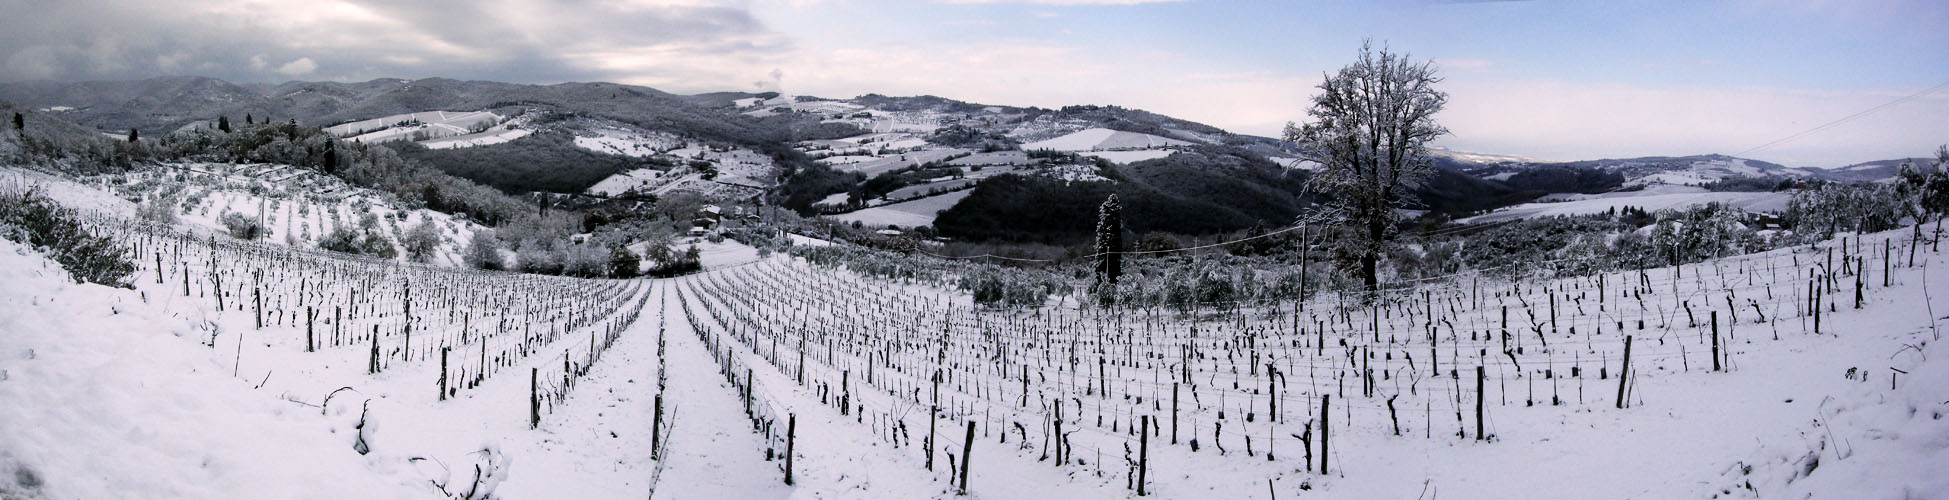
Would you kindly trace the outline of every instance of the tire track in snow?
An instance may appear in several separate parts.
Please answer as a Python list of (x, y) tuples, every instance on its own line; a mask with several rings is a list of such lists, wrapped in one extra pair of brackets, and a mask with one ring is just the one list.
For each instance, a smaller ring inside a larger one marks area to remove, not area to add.
[(656, 285), (663, 288), (661, 310), (665, 318), (669, 381), (665, 397), (666, 413), (676, 418), (664, 453), (665, 468), (655, 489), (655, 497), (677, 499), (737, 498), (742, 499), (788, 498), (793, 491), (782, 483), (782, 462), (764, 461), (765, 442), (752, 432), (748, 420), (743, 415), (743, 403), (718, 373), (718, 367), (689, 324), (683, 320), (682, 311), (673, 294), (678, 292), (672, 281), (661, 281)]

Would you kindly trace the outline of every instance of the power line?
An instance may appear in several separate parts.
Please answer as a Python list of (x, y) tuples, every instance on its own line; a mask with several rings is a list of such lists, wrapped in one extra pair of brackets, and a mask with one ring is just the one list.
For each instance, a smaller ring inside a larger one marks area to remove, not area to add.
[(1738, 157), (1811, 135), (1895, 105), (1910, 101), (1949, 87), (1949, 81), (1945, 81), (1939, 84), (1891, 101), (1823, 124), (1789, 136), (1754, 147), (1731, 155)]

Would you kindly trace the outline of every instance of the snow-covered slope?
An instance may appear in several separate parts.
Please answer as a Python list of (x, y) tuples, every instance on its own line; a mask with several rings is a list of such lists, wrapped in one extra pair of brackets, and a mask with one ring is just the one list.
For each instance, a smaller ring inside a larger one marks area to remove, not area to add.
[[(424, 222), (431, 222), (441, 239), (429, 262), (456, 267), (463, 265), (460, 255), (475, 232), (485, 229), (477, 223), (434, 210), (402, 206), (387, 195), (350, 185), (337, 178), (303, 168), (269, 164), (183, 163), (168, 164), (84, 179), (82, 183), (46, 176), (35, 176), (34, 181), (62, 193), (63, 201), (101, 196), (122, 200), (131, 214), (135, 203), (169, 203), (179, 222), (216, 235), (227, 230), (221, 219), (227, 214), (240, 214), (258, 222), (264, 229), (263, 241), (303, 248), (314, 248), (326, 235), (339, 228), (363, 230), (368, 226), (400, 250), (407, 232)], [(1, 166), (0, 171), (20, 171)]]
[[(439, 496), (400, 464), (380, 467), (353, 451), (343, 415), (329, 415), (303, 403), (282, 400), (275, 392), (254, 389), (257, 382), (234, 376), (227, 354), (246, 333), (200, 309), (168, 306), (184, 299), (70, 282), (64, 269), (19, 244), (0, 239), (0, 324), (0, 438), (0, 497), (11, 498), (435, 498)], [(215, 334), (220, 350), (202, 343)]]
[(1598, 195), (1558, 195), (1547, 201), (1524, 203), (1495, 210), (1486, 214), (1460, 219), (1455, 222), (1467, 224), (1495, 222), (1529, 218), (1596, 214), (1626, 207), (1634, 207), (1652, 211), (1678, 209), (1715, 202), (1753, 212), (1784, 212), (1793, 192), (1716, 192), (1688, 186), (1655, 185), (1639, 191), (1605, 193)]
[(1193, 143), (1186, 141), (1145, 134), (1113, 130), (1105, 128), (1090, 128), (1047, 140), (1023, 144), (1022, 149), (1027, 150), (1088, 151), (1133, 150), (1188, 146)]
[(346, 139), (368, 143), (377, 143), (400, 140), (422, 141), (470, 134), (474, 128), (499, 123), (503, 118), (488, 111), (459, 112), (451, 111), (424, 111), (344, 123), (324, 128), (326, 132)]

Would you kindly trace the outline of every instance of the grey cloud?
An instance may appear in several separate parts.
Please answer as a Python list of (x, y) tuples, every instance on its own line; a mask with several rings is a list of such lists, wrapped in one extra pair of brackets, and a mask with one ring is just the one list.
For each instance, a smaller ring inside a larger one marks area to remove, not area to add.
[[(168, 74), (195, 74), (245, 82), (284, 80), (278, 69), (306, 57), (317, 67), (305, 79), (353, 79), (432, 76), (524, 82), (679, 78), (678, 72), (702, 59), (764, 60), (789, 49), (789, 42), (769, 30), (745, 9), (713, 6), (641, 6), (605, 1), (569, 0), (437, 0), (425, 1), (335, 0), (270, 4), (237, 1), (157, 0), (153, 2), (0, 0), (0, 44), (0, 81), (47, 79), (70, 81), (135, 79)], [(659, 58), (637, 57), (620, 66), (602, 55), (657, 54)], [(743, 82), (763, 73), (752, 73), (719, 83)]]

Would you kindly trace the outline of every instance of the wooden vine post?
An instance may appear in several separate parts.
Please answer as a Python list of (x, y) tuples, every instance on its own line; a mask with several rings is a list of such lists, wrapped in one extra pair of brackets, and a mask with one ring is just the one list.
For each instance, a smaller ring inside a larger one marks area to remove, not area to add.
[(1477, 397), (1475, 403), (1475, 416), (1477, 431), (1477, 441), (1486, 440), (1486, 436), (1484, 422), (1484, 388), (1486, 373), (1484, 366), (1478, 365), (1476, 372), (1477, 376)]
[(1323, 394), (1321, 399), (1320, 438), (1320, 473), (1325, 475), (1328, 471), (1329, 453), (1329, 440), (1330, 430), (1329, 426), (1330, 418), (1330, 394)]
[(1623, 363), (1618, 374), (1619, 383), (1618, 387), (1616, 403), (1616, 408), (1621, 409), (1626, 408), (1626, 385), (1628, 380), (1630, 357), (1632, 341), (1632, 336), (1627, 335), (1625, 339), (1625, 345)]
[(1146, 483), (1148, 463), (1148, 437), (1150, 433), (1151, 420), (1149, 415), (1144, 415), (1141, 420), (1140, 435), (1139, 460), (1137, 482), (1137, 492), (1138, 496), (1146, 496)]
[(793, 472), (793, 467), (795, 452), (796, 413), (788, 415), (788, 427), (786, 435), (786, 448), (784, 481), (786, 485), (794, 485)]
[(1714, 372), (1722, 371), (1722, 367), (1720, 355), (1721, 349), (1719, 338), (1719, 324), (1717, 310), (1711, 312), (1710, 316), (1711, 326), (1711, 350), (1713, 369)]
[(969, 421), (963, 445), (963, 453), (961, 457), (961, 470), (959, 476), (959, 495), (966, 495), (971, 456), (972, 444), (975, 438), (975, 421)]

